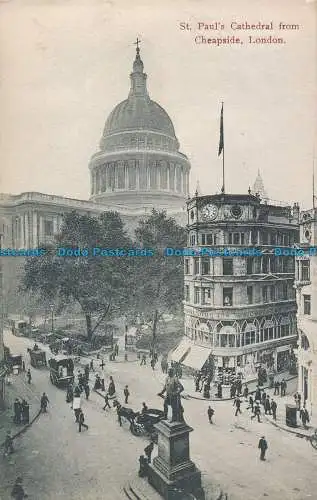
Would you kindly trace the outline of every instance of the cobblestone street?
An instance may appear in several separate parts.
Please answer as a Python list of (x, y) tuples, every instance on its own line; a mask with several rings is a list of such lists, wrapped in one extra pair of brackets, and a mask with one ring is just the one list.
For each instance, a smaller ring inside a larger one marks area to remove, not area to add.
[[(137, 478), (138, 459), (147, 441), (144, 437), (132, 437), (127, 424), (119, 428), (114, 410), (102, 411), (103, 400), (93, 391), (89, 401), (82, 403), (89, 429), (79, 434), (70, 407), (65, 401), (65, 393), (50, 384), (48, 370), (33, 369), (33, 388), (39, 394), (45, 390), (50, 400), (49, 413), (42, 416), (20, 440), (11, 463), (3, 460), (4, 477), (1, 498), (9, 498), (10, 487), (17, 475), (23, 475), (26, 490), (31, 498), (40, 500), (67, 499), (110, 499), (123, 498), (122, 487), (129, 478)], [(251, 422), (246, 404), (242, 404), (242, 414), (236, 418), (232, 401), (212, 402), (212, 406), (215, 410), (214, 425), (209, 425), (206, 413), (209, 402), (191, 399), (184, 400), (185, 420), (195, 429), (191, 436), (191, 458), (202, 471), (204, 483), (208, 489), (216, 486), (229, 494), (229, 500), (256, 500), (267, 497), (273, 500), (284, 498), (291, 500), (302, 500), (315, 497), (317, 482), (315, 471), (317, 464), (317, 454), (307, 441), (273, 426), (263, 418), (263, 423)], [(131, 395), (129, 405), (137, 411), (144, 400), (151, 407), (161, 408), (162, 400), (156, 395), (162, 387), (163, 376), (158, 369), (153, 372), (149, 366), (141, 366), (137, 363), (107, 362), (105, 369), (106, 383), (108, 375), (112, 374), (120, 397), (125, 384), (129, 385)], [(5, 343), (15, 352), (25, 353), (30, 341), (6, 334)], [(269, 446), (266, 462), (260, 462), (257, 444), (261, 435), (265, 435)], [(280, 409), (283, 413), (284, 402), (277, 398)]]

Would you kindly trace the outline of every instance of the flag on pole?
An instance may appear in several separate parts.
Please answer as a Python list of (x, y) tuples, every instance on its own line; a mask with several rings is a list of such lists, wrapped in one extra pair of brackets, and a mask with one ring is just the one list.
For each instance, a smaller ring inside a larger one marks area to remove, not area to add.
[(218, 155), (219, 157), (224, 148), (224, 141), (223, 124), (223, 102), (222, 105), (220, 119), (220, 135), (219, 144)]

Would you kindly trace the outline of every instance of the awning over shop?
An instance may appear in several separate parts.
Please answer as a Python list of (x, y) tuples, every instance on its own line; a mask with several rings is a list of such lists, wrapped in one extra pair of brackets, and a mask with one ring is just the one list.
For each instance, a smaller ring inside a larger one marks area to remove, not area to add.
[(182, 362), (183, 359), (189, 351), (191, 347), (191, 346), (190, 342), (186, 339), (182, 339), (182, 340), (175, 350), (171, 353), (171, 360), (175, 362)]
[(190, 367), (196, 370), (200, 370), (203, 366), (211, 353), (211, 349), (207, 348), (199, 347), (195, 345), (192, 345), (189, 353), (186, 357), (182, 362), (185, 366)]

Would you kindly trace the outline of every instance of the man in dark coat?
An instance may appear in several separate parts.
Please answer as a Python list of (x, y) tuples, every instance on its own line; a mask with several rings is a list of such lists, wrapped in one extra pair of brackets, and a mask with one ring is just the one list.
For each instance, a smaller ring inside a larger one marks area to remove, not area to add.
[(22, 409), (21, 404), (18, 398), (16, 398), (14, 402), (14, 421), (16, 424), (20, 424), (21, 422), (21, 417)]
[(128, 398), (130, 394), (129, 392), (128, 385), (126, 385), (124, 389), (124, 392), (125, 404), (128, 404)]
[(255, 418), (257, 418), (259, 423), (261, 423), (260, 416), (261, 412), (260, 405), (257, 403), (254, 407), (254, 413), (251, 417), (251, 421), (252, 420)]
[(144, 452), (146, 457), (147, 457), (148, 463), (151, 463), (151, 456), (154, 448), (154, 444), (152, 440), (152, 442), (144, 448)]
[(48, 398), (45, 392), (42, 394), (41, 401), (41, 407), (42, 413), (46, 413), (47, 411), (47, 406), (49, 402)]
[(81, 432), (82, 427), (85, 427), (87, 431), (88, 430), (88, 426), (84, 423), (85, 421), (85, 419), (83, 411), (80, 408), (79, 413), (79, 417), (78, 421), (79, 425), (79, 432)]
[(279, 395), (280, 389), (280, 383), (279, 381), (275, 381), (274, 386), (274, 395)]
[(11, 497), (15, 499), (16, 500), (23, 500), (24, 498), (28, 498), (28, 496), (29, 495), (25, 494), (22, 484), (22, 478), (20, 477), (18, 477), (15, 482), (15, 483), (11, 492)]
[(87, 382), (84, 386), (84, 390), (86, 398), (86, 400), (88, 400), (90, 393), (90, 388), (88, 383)]
[(254, 401), (252, 395), (250, 395), (249, 398), (249, 407), (248, 405), (247, 409), (251, 409), (252, 413), (253, 411), (254, 405)]
[(239, 413), (241, 414), (242, 413), (241, 410), (241, 401), (239, 397), (237, 397), (232, 405), (236, 407), (235, 416), (239, 415), (237, 414)]
[(214, 414), (214, 410), (210, 407), (212, 406), (208, 406), (207, 415), (208, 415), (208, 419), (210, 424), (213, 424), (212, 418)]
[(276, 414), (277, 408), (277, 404), (272, 398), (271, 403), (271, 411), (273, 416), (273, 420), (277, 421), (276, 420)]
[(264, 405), (265, 415), (267, 415), (267, 414), (271, 415), (271, 406), (269, 397), (267, 394), (265, 401), (264, 400)]
[(300, 411), (300, 417), (302, 421), (304, 428), (307, 429), (307, 422), (309, 422), (309, 414), (306, 408), (304, 406)]
[(264, 436), (263, 435), (259, 441), (258, 448), (259, 450), (260, 448), (260, 460), (262, 461), (266, 460), (265, 458), (266, 450), (268, 449), (268, 445), (266, 440)]
[(21, 404), (22, 418), (22, 423), (24, 424), (28, 424), (29, 422), (29, 405), (25, 399), (23, 399)]
[(6, 456), (13, 453), (14, 452), (13, 441), (10, 430), (9, 432), (8, 430), (6, 436), (4, 443), (4, 454), (2, 455)]

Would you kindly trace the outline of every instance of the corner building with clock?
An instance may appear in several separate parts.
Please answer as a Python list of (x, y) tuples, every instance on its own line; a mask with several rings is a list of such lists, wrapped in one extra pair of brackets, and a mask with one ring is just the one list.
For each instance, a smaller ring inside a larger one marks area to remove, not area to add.
[[(294, 286), (295, 259), (291, 255), (275, 256), (272, 249), (276, 247), (289, 247), (298, 241), (299, 215), (299, 205), (290, 206), (274, 205), (266, 199), (262, 201), (259, 194), (253, 196), (250, 189), (247, 195), (219, 194), (204, 196), (196, 196), (187, 202), (187, 219), (188, 249), (194, 250), (201, 246), (219, 253), (215, 256), (186, 256), (184, 260), (185, 288), (184, 304), (185, 320), (185, 336), (171, 358), (197, 371), (206, 366), (211, 370), (214, 380), (227, 385), (236, 377), (241, 376), (245, 381), (257, 379), (259, 368), (265, 369), (267, 374), (282, 371), (289, 368), (297, 338), (296, 319), (296, 300)], [(223, 255), (223, 249), (230, 251), (230, 255)]]
[[(315, 416), (317, 411), (317, 254), (316, 250), (317, 244), (317, 209), (314, 208), (310, 210), (306, 210), (301, 213), (300, 228), (300, 248), (304, 250), (304, 255), (296, 256), (296, 272), (295, 283), (297, 294), (297, 303), (298, 307), (297, 316), (298, 333), (299, 337), (298, 342), (298, 391), (302, 397), (302, 402), (306, 401), (306, 407), (310, 414)], [(309, 247), (314, 247), (310, 250), (309, 251)]]

